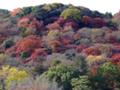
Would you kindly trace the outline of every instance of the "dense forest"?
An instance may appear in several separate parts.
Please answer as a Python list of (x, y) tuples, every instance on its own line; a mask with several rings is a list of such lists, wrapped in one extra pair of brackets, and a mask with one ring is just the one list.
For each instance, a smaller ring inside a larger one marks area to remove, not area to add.
[(35, 6), (25, 7), (21, 8), (17, 8), (11, 11), (0, 9), (0, 90), (120, 90), (120, 11), (114, 15), (108, 12), (104, 13), (97, 11), (93, 11), (85, 7), (80, 6), (66, 5), (59, 3), (54, 3), (52, 4), (46, 4)]

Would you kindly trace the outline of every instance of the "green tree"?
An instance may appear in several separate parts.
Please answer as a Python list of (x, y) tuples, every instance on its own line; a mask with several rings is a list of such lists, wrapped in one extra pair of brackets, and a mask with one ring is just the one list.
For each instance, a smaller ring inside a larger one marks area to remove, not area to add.
[(113, 17), (112, 14), (113, 13), (106, 12), (104, 15), (105, 18), (111, 19)]
[(72, 90), (71, 80), (74, 78), (80, 77), (79, 76), (79, 71), (72, 66), (67, 66), (60, 64), (53, 66), (50, 68), (49, 69), (47, 72), (43, 73), (44, 74), (40, 77), (43, 78), (47, 78), (48, 80), (57, 82), (60, 86), (63, 86), (64, 90)]
[(84, 75), (85, 76), (79, 76), (79, 78), (76, 78), (72, 79), (72, 83), (71, 81), (72, 86), (72, 90), (92, 90), (91, 85), (90, 87), (90, 82), (88, 76)]
[(25, 16), (31, 13), (32, 11), (32, 7), (25, 7), (16, 15), (19, 17)]
[(46, 18), (47, 16), (47, 11), (41, 8), (41, 6), (37, 6), (32, 8), (32, 13), (36, 19), (37, 18), (38, 20), (42, 20)]
[(107, 62), (105, 63), (98, 68), (97, 70), (97, 74), (96, 75), (91, 77), (90, 79), (92, 86), (95, 90), (114, 90), (116, 88), (120, 88), (120, 77), (119, 79), (120, 73), (120, 68), (116, 65), (115, 65), (110, 62)]
[(80, 20), (81, 18), (81, 14), (80, 10), (74, 7), (71, 7), (66, 9), (60, 14), (62, 15), (59, 15), (65, 19), (69, 19)]
[(7, 41), (6, 39), (3, 43), (3, 45), (5, 48), (9, 48), (14, 45), (14, 42), (12, 40), (8, 39)]
[(29, 53), (24, 51), (21, 53), (21, 58), (25, 59), (25, 58), (29, 57)]
[(47, 11), (55, 10), (56, 9), (63, 6), (62, 4), (58, 3), (54, 3), (52, 4), (45, 4), (42, 8)]

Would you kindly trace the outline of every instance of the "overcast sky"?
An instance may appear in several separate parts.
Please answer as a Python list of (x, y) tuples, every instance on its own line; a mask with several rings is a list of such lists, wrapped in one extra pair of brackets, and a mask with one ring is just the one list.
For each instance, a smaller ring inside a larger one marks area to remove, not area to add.
[(92, 10), (99, 10), (99, 11), (104, 13), (105, 12), (112, 12), (113, 14), (119, 11), (120, 9), (120, 0), (0, 0), (0, 8), (5, 9), (11, 10), (18, 7), (28, 6), (41, 5), (39, 4), (50, 3), (57, 2), (67, 4), (72, 4), (78, 6), (84, 6), (90, 8)]

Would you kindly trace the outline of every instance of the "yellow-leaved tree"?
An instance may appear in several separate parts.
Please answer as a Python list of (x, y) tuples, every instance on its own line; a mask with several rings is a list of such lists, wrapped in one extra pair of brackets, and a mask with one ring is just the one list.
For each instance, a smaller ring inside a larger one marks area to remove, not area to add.
[(3, 83), (4, 86), (1, 86), (7, 90), (9, 90), (10, 87), (12, 83), (17, 83), (23, 80), (28, 77), (28, 73), (27, 72), (23, 70), (19, 70), (18, 68), (14, 67), (7, 66), (3, 66), (0, 70), (0, 79), (1, 79), (4, 81), (4, 85)]

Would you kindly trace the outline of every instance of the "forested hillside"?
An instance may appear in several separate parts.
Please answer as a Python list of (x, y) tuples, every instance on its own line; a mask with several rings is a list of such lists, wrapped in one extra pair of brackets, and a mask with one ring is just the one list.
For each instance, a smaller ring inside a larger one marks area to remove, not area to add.
[(59, 3), (54, 3), (52, 4), (46, 4), (21, 8), (17, 8), (11, 11), (0, 9), (0, 90), (120, 90), (120, 11), (114, 15), (108, 12), (104, 13), (97, 11), (93, 11), (85, 7), (80, 6), (66, 5)]

